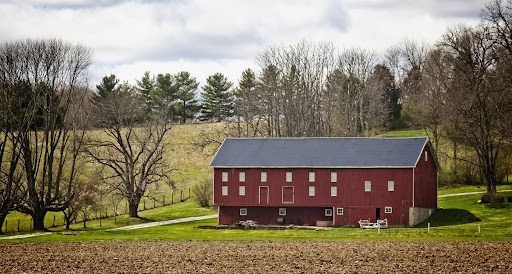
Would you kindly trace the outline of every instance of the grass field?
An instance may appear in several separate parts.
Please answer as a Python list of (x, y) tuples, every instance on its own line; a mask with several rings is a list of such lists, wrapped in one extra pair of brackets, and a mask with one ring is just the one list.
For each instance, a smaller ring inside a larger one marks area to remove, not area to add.
[[(69, 241), (127, 240), (235, 240), (239, 241), (252, 240), (512, 240), (512, 205), (507, 203), (505, 208), (492, 208), (487, 205), (477, 203), (481, 195), (473, 193), (473, 195), (439, 198), (439, 210), (429, 219), (415, 228), (391, 228), (379, 230), (362, 230), (358, 228), (337, 228), (327, 231), (318, 231), (291, 229), (287, 230), (219, 230), (198, 228), (198, 226), (215, 225), (217, 221), (213, 219), (194, 222), (147, 228), (129, 231), (102, 231), (101, 229), (143, 222), (212, 214), (217, 211), (210, 209), (200, 209), (191, 201), (177, 205), (145, 211), (141, 216), (145, 218), (141, 221), (122, 218), (115, 225), (112, 219), (103, 222), (103, 226), (99, 227), (98, 223), (90, 223), (88, 230), (78, 230), (69, 235), (59, 233), (20, 240), (28, 242)], [(444, 190), (445, 193), (466, 192), (466, 186)], [(500, 186), (500, 189), (512, 189), (511, 185)], [(430, 232), (426, 224), (430, 223)], [(477, 232), (480, 225), (480, 233)], [(54, 231), (63, 230), (59, 228)]]

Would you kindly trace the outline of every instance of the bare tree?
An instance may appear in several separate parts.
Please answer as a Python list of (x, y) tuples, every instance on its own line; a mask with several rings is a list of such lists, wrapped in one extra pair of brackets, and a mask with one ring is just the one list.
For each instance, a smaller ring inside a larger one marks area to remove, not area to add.
[(142, 96), (131, 88), (125, 85), (118, 91), (105, 98), (96, 105), (96, 122), (100, 132), (91, 132), (88, 136), (88, 143), (86, 149), (88, 155), (105, 168), (105, 178), (109, 185), (127, 199), (129, 207), (129, 217), (138, 217), (138, 206), (149, 185), (158, 182), (172, 183), (169, 176), (171, 170), (166, 164), (165, 160), (168, 134), (171, 128), (166, 119), (162, 119), (162, 115), (148, 115), (145, 110)]
[(25, 182), (28, 194), (24, 202), (18, 205), (19, 210), (32, 216), (35, 230), (44, 230), (44, 217), (48, 211), (61, 211), (67, 207), (72, 196), (73, 186), (76, 176), (75, 168), (79, 148), (82, 144), (73, 127), (74, 120), (72, 115), (74, 104), (81, 101), (84, 95), (81, 88), (87, 85), (87, 70), (91, 61), (91, 54), (90, 50), (80, 45), (73, 45), (59, 40), (48, 39), (44, 40), (26, 40), (6, 43), (0, 47), (2, 82), (11, 88), (10, 92), (15, 92), (22, 104), (20, 108), (11, 110), (9, 116), (15, 126), (15, 138), (20, 142), (21, 156), (25, 177)]

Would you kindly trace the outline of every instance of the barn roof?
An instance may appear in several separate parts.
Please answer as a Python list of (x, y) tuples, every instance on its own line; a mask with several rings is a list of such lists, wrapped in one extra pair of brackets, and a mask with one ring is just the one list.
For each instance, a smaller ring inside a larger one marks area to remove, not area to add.
[(226, 138), (211, 163), (211, 167), (246, 167), (260, 168), (271, 167), (280, 168), (291, 167), (342, 168), (388, 168), (415, 167), (417, 162), (424, 147), (428, 142), (428, 137), (400, 138), (346, 138), (307, 137), (303, 138)]

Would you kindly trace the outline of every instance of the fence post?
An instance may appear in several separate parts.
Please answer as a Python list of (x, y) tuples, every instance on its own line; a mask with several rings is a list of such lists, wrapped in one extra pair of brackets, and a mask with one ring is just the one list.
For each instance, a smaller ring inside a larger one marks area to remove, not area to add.
[(56, 220), (55, 216), (56, 217), (54, 214), (53, 218), (52, 227), (55, 227), (55, 218)]
[(144, 198), (144, 203), (143, 201), (144, 206), (144, 210), (146, 210), (146, 200)]
[(18, 222), (17, 231), (20, 232), (20, 219), (18, 219)]
[(126, 201), (125, 206), (125, 212), (123, 213), (127, 214), (128, 204)]
[(102, 218), (100, 218), (99, 221), (99, 225), (102, 226)]
[(430, 233), (430, 223), (428, 223), (428, 233)]
[(165, 194), (163, 194), (163, 198), (162, 202), (163, 200), (162, 205), (165, 206)]
[(8, 233), (8, 222), (6, 218), (5, 223), (5, 233)]
[(156, 206), (156, 199), (153, 199), (153, 208), (157, 207)]
[(478, 224), (478, 234), (480, 234), (481, 233), (480, 224)]
[(171, 195), (171, 206), (174, 202), (174, 190)]
[(180, 202), (183, 202), (183, 190), (181, 190), (180, 193)]
[(189, 186), (188, 190), (189, 194), (188, 198), (190, 199), (191, 195), (191, 190)]

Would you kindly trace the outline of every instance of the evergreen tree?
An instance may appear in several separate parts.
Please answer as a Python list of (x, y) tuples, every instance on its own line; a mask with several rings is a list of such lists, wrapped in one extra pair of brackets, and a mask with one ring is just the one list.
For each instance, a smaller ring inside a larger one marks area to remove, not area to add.
[(203, 89), (202, 98), (203, 102), (201, 112), (202, 118), (206, 120), (210, 120), (221, 121), (228, 117), (233, 116), (234, 112), (233, 95), (230, 90), (232, 83), (228, 81), (226, 77), (220, 73), (215, 73), (217, 74), (212, 75), (207, 78), (207, 84), (201, 88)]
[(174, 106), (175, 114), (180, 120), (180, 123), (185, 123), (187, 119), (194, 118), (200, 107), (195, 97), (196, 95), (196, 91), (199, 85), (195, 77), (191, 77), (188, 72), (183, 71), (178, 73), (174, 77), (175, 82), (174, 84), (176, 92), (176, 101)]
[(140, 80), (137, 80), (137, 89), (141, 94), (143, 96), (146, 108), (146, 112), (150, 113), (153, 109), (155, 104), (155, 77), (151, 76), (149, 71), (146, 71), (143, 76)]
[(166, 74), (158, 74), (156, 78), (155, 85), (154, 93), (152, 97), (152, 101), (156, 104), (160, 105), (164, 111), (166, 116), (170, 119), (174, 119), (174, 115), (173, 105), (176, 99), (177, 93), (174, 77), (168, 73)]
[(109, 75), (111, 76), (104, 76), (100, 84), (96, 86), (97, 90), (97, 94), (95, 98), (95, 102), (96, 101), (101, 98), (105, 98), (109, 96), (111, 94), (117, 91), (119, 87), (118, 86), (119, 81), (114, 74)]

